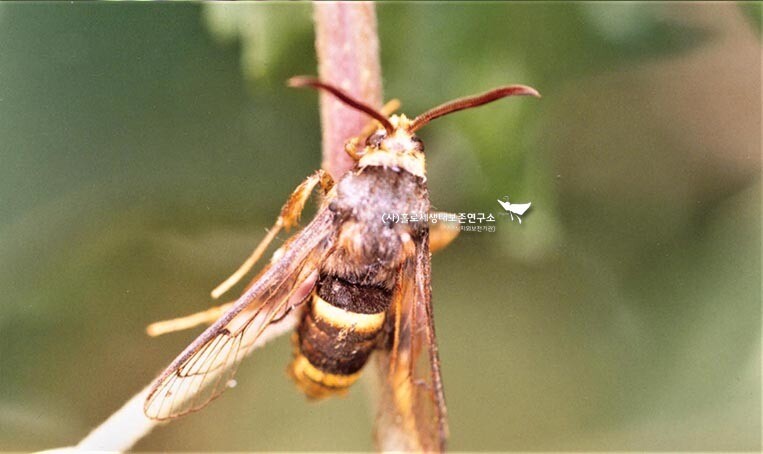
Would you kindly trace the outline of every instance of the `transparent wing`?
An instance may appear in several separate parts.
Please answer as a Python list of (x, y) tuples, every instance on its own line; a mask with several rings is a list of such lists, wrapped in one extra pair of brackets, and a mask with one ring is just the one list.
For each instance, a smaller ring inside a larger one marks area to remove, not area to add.
[(415, 255), (406, 260), (401, 270), (390, 316), (393, 325), (388, 350), (377, 353), (383, 384), (383, 392), (380, 404), (376, 432), (377, 442), (381, 450), (432, 452), (444, 451), (448, 434), (447, 419), (434, 326), (431, 298), (431, 271), (428, 232), (417, 246)]
[(317, 277), (317, 267), (334, 242), (333, 215), (329, 210), (323, 209), (306, 228), (292, 238), (284, 247), (284, 252), (278, 260), (267, 268), (239, 299), (230, 310), (206, 330), (184, 350), (156, 380), (144, 405), (144, 412), (149, 418), (161, 420), (177, 417), (200, 409), (232, 385), (231, 380), (241, 360), (258, 341), (265, 330), (274, 327), (287, 318), (295, 307), (309, 294)]

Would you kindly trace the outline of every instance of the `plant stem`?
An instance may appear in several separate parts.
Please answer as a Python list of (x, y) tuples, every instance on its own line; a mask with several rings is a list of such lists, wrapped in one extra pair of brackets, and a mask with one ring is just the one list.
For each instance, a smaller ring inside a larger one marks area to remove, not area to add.
[[(370, 2), (315, 2), (314, 7), (314, 14), (319, 77), (324, 81), (337, 85), (350, 94), (374, 107), (380, 107), (382, 102), (382, 83), (375, 9), (374, 4)], [(321, 93), (320, 100), (322, 131), (323, 169), (329, 172), (336, 181), (355, 164), (344, 150), (344, 144), (346, 140), (358, 134), (369, 121), (367, 116), (345, 105), (326, 93)]]
[[(348, 93), (369, 105), (378, 108), (382, 103), (382, 81), (375, 8), (372, 2), (315, 2), (314, 9), (319, 78), (325, 82), (337, 85)], [(357, 135), (371, 121), (366, 115), (339, 102), (336, 98), (322, 91), (320, 96), (322, 132), (323, 168), (336, 180), (356, 164), (344, 150), (344, 144), (348, 139)], [(407, 446), (407, 435), (392, 428), (382, 431), (376, 430), (375, 440), (378, 450), (385, 452)], [(382, 386), (379, 378), (382, 374), (378, 370), (368, 374), (369, 399), (378, 408)], [(378, 368), (377, 362), (372, 362), (366, 367)]]

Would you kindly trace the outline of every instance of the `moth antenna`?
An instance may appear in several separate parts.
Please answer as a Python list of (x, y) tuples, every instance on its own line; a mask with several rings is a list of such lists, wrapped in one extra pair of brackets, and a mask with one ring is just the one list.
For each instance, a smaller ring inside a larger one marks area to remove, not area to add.
[(322, 89), (330, 93), (347, 105), (368, 115), (381, 123), (388, 134), (392, 134), (395, 129), (387, 117), (375, 109), (355, 99), (335, 86), (323, 82), (317, 78), (306, 76), (296, 76), (291, 78), (287, 81), (287, 85), (291, 87), (303, 87), (307, 86), (318, 89)]
[(534, 88), (522, 85), (511, 85), (497, 88), (481, 94), (457, 99), (433, 108), (417, 116), (411, 123), (409, 129), (412, 133), (427, 124), (432, 120), (454, 112), (475, 107), (492, 102), (499, 99), (510, 96), (532, 96), (540, 98), (541, 96)]

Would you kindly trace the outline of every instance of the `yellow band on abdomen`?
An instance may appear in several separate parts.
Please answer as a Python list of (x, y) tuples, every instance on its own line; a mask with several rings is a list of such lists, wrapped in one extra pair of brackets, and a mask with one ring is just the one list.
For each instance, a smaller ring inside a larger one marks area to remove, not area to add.
[(305, 377), (316, 383), (332, 388), (346, 388), (353, 384), (360, 376), (361, 371), (348, 375), (342, 375), (323, 372), (310, 363), (308, 359), (300, 353), (294, 360), (291, 366), (291, 371), (294, 376), (298, 378)]
[(381, 329), (385, 320), (385, 312), (370, 314), (364, 314), (347, 311), (337, 307), (329, 303), (316, 294), (313, 296), (313, 303), (312, 307), (313, 315), (328, 323), (338, 329), (348, 329), (356, 332), (363, 333), (375, 332)]

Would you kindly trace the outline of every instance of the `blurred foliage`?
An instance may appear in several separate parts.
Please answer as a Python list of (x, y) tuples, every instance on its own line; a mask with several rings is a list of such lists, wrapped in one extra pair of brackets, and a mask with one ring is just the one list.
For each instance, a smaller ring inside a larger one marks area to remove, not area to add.
[[(500, 222), (495, 233), (466, 233), (434, 259), (434, 296), (454, 450), (760, 450), (761, 103), (760, 4), (625, 3), (380, 3), (378, 13), (386, 94), (401, 99), (410, 116), (449, 99), (512, 82), (536, 86), (544, 99), (512, 99), (438, 120), (423, 130), (433, 204), (442, 211), (499, 213), (498, 197), (534, 202), (522, 225)], [(207, 308), (207, 292), (250, 252), (293, 187), (320, 164), (317, 96), (283, 87), (289, 75), (316, 73), (309, 3), (176, 4), (172, 3), (0, 3), (0, 289), (0, 450), (38, 450), (73, 443), (151, 380), (195, 335), (195, 331), (150, 340), (142, 333), (146, 323)], [(256, 353), (239, 370), (239, 386), (204, 411), (158, 429), (137, 447), (140, 451), (371, 450), (370, 386), (363, 382), (344, 399), (308, 404), (283, 374), (291, 352), (285, 337)]]
[(759, 38), (763, 27), (763, 4), (760, 2), (752, 1), (740, 2), (740, 7), (757, 31)]

